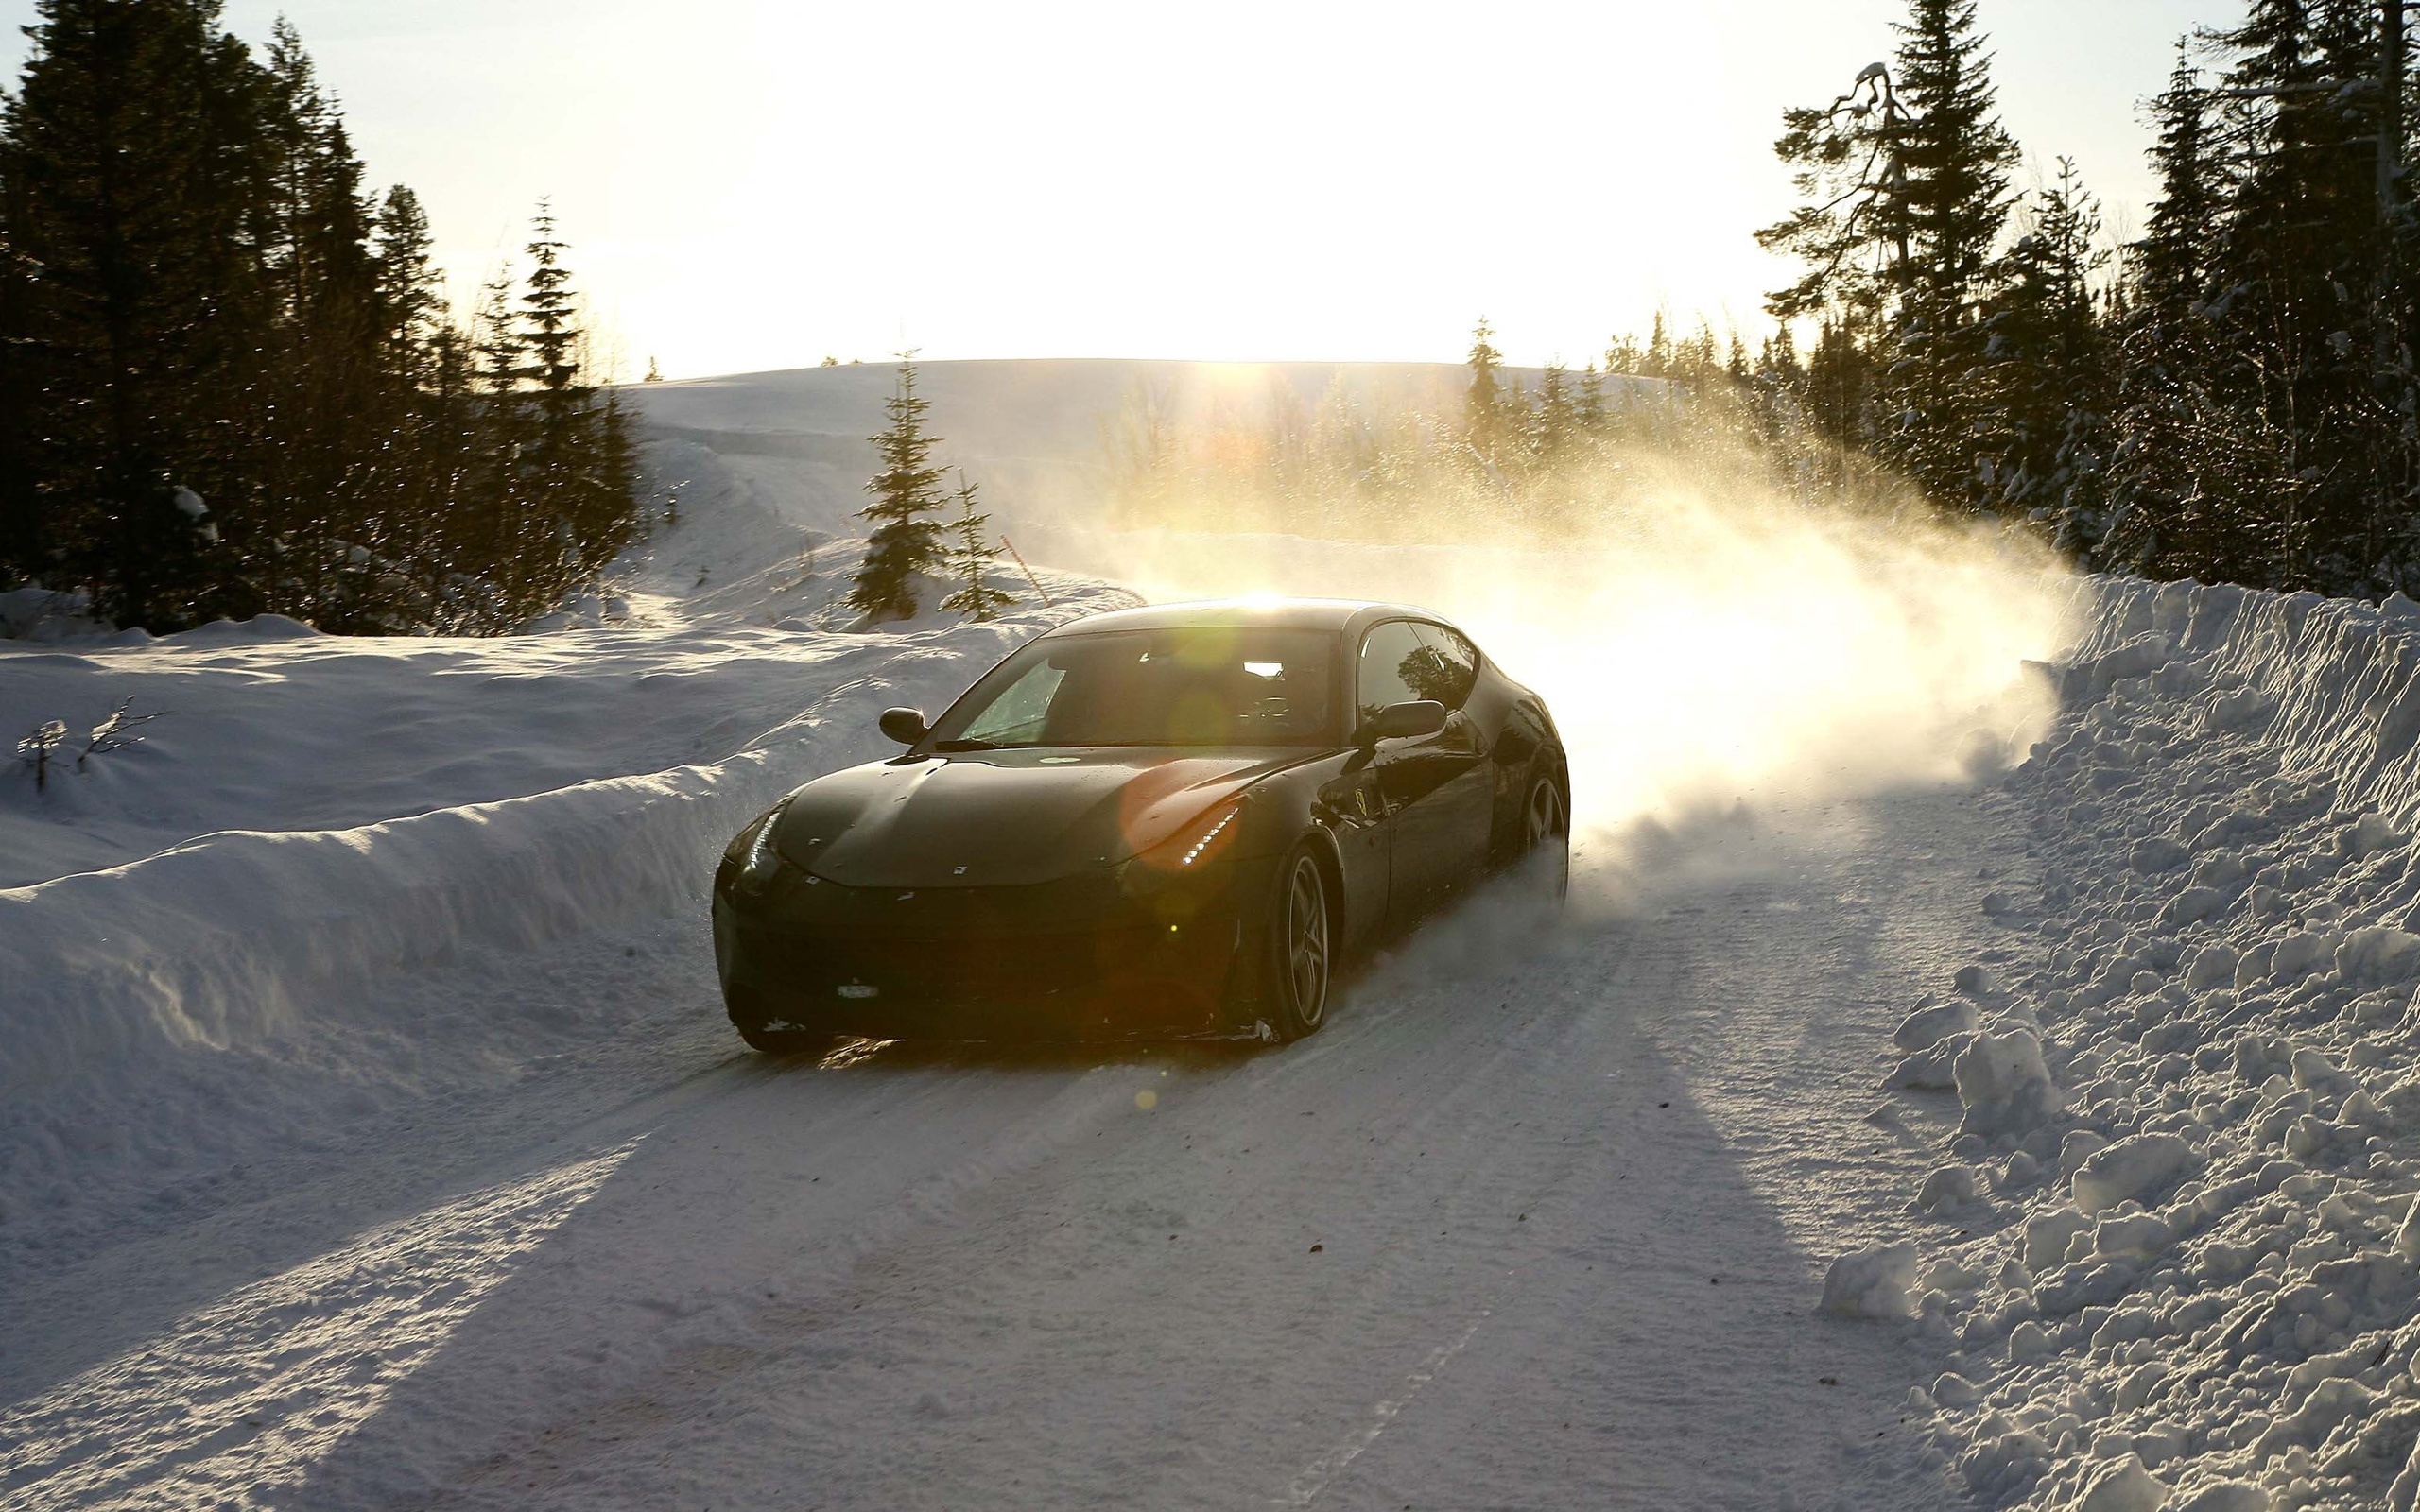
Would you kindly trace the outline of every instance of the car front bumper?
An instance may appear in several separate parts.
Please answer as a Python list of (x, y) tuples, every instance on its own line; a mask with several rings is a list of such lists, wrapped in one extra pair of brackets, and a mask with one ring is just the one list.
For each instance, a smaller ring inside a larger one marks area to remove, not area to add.
[(1056, 1040), (1184, 1038), (1248, 1034), (1255, 1028), (1257, 974), (1242, 964), (1258, 958), (1264, 911), (1244, 902), (1266, 899), (1275, 862), (1244, 860), (1195, 884), (1130, 896), (1114, 871), (1030, 886), (886, 888), (842, 886), (786, 867), (759, 893), (735, 888), (728, 867), (714, 890), (713, 934), (725, 1001), (735, 1023), (882, 1038)]

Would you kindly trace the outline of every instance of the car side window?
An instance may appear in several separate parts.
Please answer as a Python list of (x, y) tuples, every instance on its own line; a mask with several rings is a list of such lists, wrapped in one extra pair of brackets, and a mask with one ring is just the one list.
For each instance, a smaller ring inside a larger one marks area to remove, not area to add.
[(1426, 689), (1420, 696), (1434, 699), (1450, 711), (1461, 709), (1476, 684), (1478, 659), (1475, 647), (1459, 633), (1437, 625), (1423, 623), (1415, 627), (1426, 652), (1418, 676), (1411, 679), (1415, 687)]
[(1006, 690), (968, 726), (961, 738), (1005, 745), (1030, 745), (1040, 741), (1055, 695), (1067, 674), (1046, 660), (1037, 662)]
[(1356, 702), (1360, 722), (1366, 724), (1387, 706), (1431, 697), (1432, 694), (1420, 691), (1415, 679), (1433, 681), (1428, 675), (1432, 655), (1409, 622), (1390, 622), (1374, 627), (1365, 638), (1358, 661)]

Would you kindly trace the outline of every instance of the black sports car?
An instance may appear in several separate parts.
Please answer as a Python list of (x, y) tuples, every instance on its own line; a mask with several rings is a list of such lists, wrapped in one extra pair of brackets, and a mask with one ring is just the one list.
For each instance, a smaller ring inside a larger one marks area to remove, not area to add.
[(1431, 613), (1399, 605), (1325, 601), (1246, 601), (1145, 608), (1096, 616), (1054, 629), (1009, 656), (928, 726), (920, 711), (890, 709), (880, 723), (905, 754), (812, 780), (748, 825), (729, 845), (714, 882), (713, 936), (728, 1014), (751, 1045), (771, 1052), (816, 1048), (838, 1035), (952, 1038), (1301, 1037), (1325, 1022), (1337, 969), (1495, 871), (1530, 854), (1559, 900), (1567, 869), (1568, 766), (1544, 701), (1498, 671), (1465, 636)]

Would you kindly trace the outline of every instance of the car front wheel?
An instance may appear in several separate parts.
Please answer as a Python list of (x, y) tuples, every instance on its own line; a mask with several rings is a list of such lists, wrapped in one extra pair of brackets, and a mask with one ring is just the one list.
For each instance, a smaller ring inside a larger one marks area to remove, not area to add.
[(1316, 857), (1306, 845), (1290, 853), (1279, 874), (1272, 913), (1265, 1000), (1273, 1010), (1272, 1029), (1280, 1040), (1294, 1040), (1315, 1032), (1324, 1024), (1332, 992), (1336, 952), (1335, 917), (1325, 878)]

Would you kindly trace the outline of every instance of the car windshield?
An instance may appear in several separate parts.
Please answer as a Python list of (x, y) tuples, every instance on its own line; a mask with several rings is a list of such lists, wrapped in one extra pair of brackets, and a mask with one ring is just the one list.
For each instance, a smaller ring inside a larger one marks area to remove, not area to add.
[(933, 730), (932, 748), (945, 751), (1034, 747), (1334, 745), (1337, 636), (1327, 631), (1251, 627), (1191, 627), (1074, 635), (1038, 640), (994, 670), (945, 713)]

